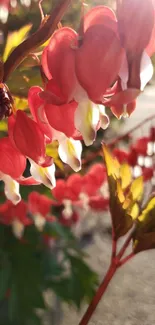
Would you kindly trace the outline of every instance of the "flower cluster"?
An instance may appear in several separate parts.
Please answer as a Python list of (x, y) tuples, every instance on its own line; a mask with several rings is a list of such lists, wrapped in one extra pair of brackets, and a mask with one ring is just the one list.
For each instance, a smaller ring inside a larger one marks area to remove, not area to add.
[(104, 165), (99, 163), (93, 165), (88, 172), (87, 175), (82, 176), (79, 174), (72, 174), (66, 181), (58, 179), (56, 188), (53, 189), (51, 193), (51, 199), (42, 194), (32, 191), (29, 195), (26, 203), (23, 199), (15, 206), (11, 201), (7, 200), (4, 204), (0, 205), (0, 223), (8, 225), (12, 225), (13, 231), (17, 237), (22, 238), (24, 227), (34, 223), (38, 230), (42, 231), (46, 222), (52, 222), (56, 220), (66, 226), (71, 226), (80, 221), (80, 215), (90, 210), (97, 211), (105, 211), (108, 207), (109, 196), (107, 184), (107, 179), (105, 167)]
[[(32, 191), (29, 195), (26, 203), (23, 199), (15, 205), (10, 201), (8, 200), (0, 206), (0, 223), (8, 225), (12, 225), (14, 234), (18, 237), (23, 236), (24, 227), (33, 224), (41, 231), (43, 230), (46, 222), (50, 222), (57, 221), (66, 226), (71, 227), (81, 223), (84, 216), (92, 211), (99, 212), (108, 210), (109, 202), (109, 193), (107, 179), (107, 173), (105, 165), (102, 163), (95, 163), (83, 175), (79, 173), (74, 173), (65, 179), (58, 179), (55, 188), (52, 189), (50, 198), (37, 192)], [(128, 151), (116, 148), (113, 150), (113, 154), (122, 166), (127, 166), (131, 169), (133, 178), (136, 178), (142, 175), (146, 185), (149, 180), (152, 183), (151, 192), (154, 185), (154, 168), (155, 146), (155, 128), (151, 127), (148, 136), (142, 137), (138, 139), (130, 145)], [(3, 179), (10, 178), (6, 174)], [(31, 184), (32, 177), (28, 178), (28, 179)], [(7, 188), (5, 188), (6, 194), (8, 197)], [(7, 144), (6, 140), (3, 139), (6, 146)], [(24, 177), (22, 182), (25, 183)], [(19, 198), (17, 195), (17, 201)]]

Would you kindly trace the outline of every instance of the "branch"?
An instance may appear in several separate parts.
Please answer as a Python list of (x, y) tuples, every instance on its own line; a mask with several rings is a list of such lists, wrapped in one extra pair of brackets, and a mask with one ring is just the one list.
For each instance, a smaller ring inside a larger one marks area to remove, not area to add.
[(113, 140), (110, 140), (109, 143), (107, 143), (108, 146), (112, 146), (114, 145), (125, 138), (132, 133), (142, 126), (146, 123), (154, 119), (155, 119), (155, 114), (152, 115), (148, 117), (138, 124), (125, 133), (117, 137)]
[(62, 18), (67, 8), (71, 2), (73, 0), (61, 0), (54, 10), (52, 10), (46, 22), (33, 34), (27, 39), (20, 44), (20, 45), (16, 47), (7, 60), (4, 64), (4, 77), (3, 81), (5, 82), (8, 78), (9, 76), (17, 67), (24, 59), (27, 55), (39, 46), (48, 40), (56, 29), (57, 25)]
[(120, 251), (117, 256), (118, 259), (120, 260), (123, 256), (131, 241), (133, 237), (133, 234), (135, 230), (136, 226), (136, 224), (134, 224), (134, 225), (125, 242), (120, 250)]
[(83, 317), (79, 324), (80, 325), (87, 325), (90, 319), (98, 305), (98, 304), (107, 288), (111, 280), (117, 269), (117, 265), (111, 264), (103, 281), (97, 291), (92, 301)]
[(118, 263), (118, 267), (120, 267), (127, 263), (130, 259), (132, 259), (135, 255), (132, 251), (129, 255), (124, 258)]

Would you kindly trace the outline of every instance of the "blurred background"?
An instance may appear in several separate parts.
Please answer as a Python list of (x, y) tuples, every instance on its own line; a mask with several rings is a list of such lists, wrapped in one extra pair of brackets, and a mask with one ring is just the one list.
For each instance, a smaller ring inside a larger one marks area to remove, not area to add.
[[(129, 264), (120, 270), (112, 282), (109, 289), (96, 312), (89, 325), (154, 325), (155, 319), (154, 305), (155, 297), (155, 274), (154, 251), (150, 251), (139, 255), (139, 256)], [(109, 216), (105, 215), (104, 216), (88, 215), (90, 221), (86, 226), (86, 231), (84, 245), (85, 252), (89, 254), (89, 263), (99, 275), (100, 279), (102, 279), (106, 271), (109, 262), (111, 249), (110, 224)], [(12, 0), (8, 6), (10, 13), (8, 17), (4, 11), (0, 11), (0, 16), (1, 20), (0, 25), (0, 51), (2, 56), (10, 32), (18, 30), (25, 25), (32, 24), (31, 34), (37, 29), (40, 23), (40, 14), (37, 1), (33, 0)], [(137, 107), (130, 119), (124, 119), (119, 121), (112, 117), (108, 109), (107, 112), (111, 118), (111, 123), (109, 129), (105, 132), (101, 131), (92, 150), (97, 150), (103, 138), (109, 140), (129, 130), (144, 119), (155, 113), (155, 89), (153, 80), (146, 88), (145, 92), (140, 96), (137, 102)], [(77, 325), (85, 309), (84, 305), (79, 314), (74, 308), (68, 307), (60, 303), (59, 299), (55, 298), (49, 291), (46, 298), (49, 305), (49, 314), (43, 315), (44, 325)], [(35, 69), (35, 76), (28, 75), (31, 71), (27, 70), (28, 65), (22, 66), (13, 74), (9, 81), (9, 87), (14, 96), (22, 99), (22, 105), (24, 105), (29, 87), (36, 84), (41, 84), (40, 76), (38, 67), (34, 66), (31, 68)], [(62, 25), (68, 25), (78, 30), (80, 22), (81, 6), (80, 1), (74, 0), (72, 4), (62, 21)], [(115, 0), (86, 0), (86, 11), (93, 6), (107, 4), (112, 8), (115, 8)], [(153, 122), (149, 122), (140, 130), (134, 132), (133, 139), (148, 134), (150, 126), (155, 126)], [(48, 14), (52, 6), (58, 3), (58, 0), (43, 0), (42, 4), (45, 15)], [(92, 238), (91, 234), (92, 228), (96, 226), (96, 220), (103, 217), (102, 226)], [(1, 137), (6, 131), (4, 123), (0, 123), (0, 127)], [(27, 190), (22, 189), (23, 196), (27, 196)], [(88, 154), (86, 147), (83, 155)], [(45, 192), (44, 187), (40, 191)], [(54, 305), (54, 308), (50, 307)]]

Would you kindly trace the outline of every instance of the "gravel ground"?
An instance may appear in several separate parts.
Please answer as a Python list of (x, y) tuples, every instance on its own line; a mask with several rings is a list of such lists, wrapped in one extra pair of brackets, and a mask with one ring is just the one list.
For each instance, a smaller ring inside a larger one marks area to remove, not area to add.
[[(110, 284), (104, 297), (101, 301), (94, 315), (88, 325), (155, 325), (155, 251), (152, 250), (138, 255), (126, 265), (118, 270)], [(95, 270), (99, 273), (101, 279), (102, 279), (108, 267), (111, 248), (111, 242), (109, 236), (104, 236), (104, 238), (97, 235), (95, 239), (95, 243), (88, 248), (87, 251), (90, 255), (90, 263)], [(74, 309), (64, 307), (64, 317), (62, 325), (77, 325), (86, 307), (84, 306), (82, 311), (79, 315)]]

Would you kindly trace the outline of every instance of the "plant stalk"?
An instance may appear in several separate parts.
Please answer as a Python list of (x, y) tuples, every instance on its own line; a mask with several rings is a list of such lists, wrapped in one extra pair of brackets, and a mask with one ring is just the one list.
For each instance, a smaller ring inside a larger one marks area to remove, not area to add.
[(90, 319), (94, 312), (97, 307), (98, 304), (106, 290), (111, 280), (117, 269), (117, 264), (113, 262), (110, 266), (103, 281), (97, 291), (94, 297), (87, 310), (79, 324), (80, 325), (87, 325)]

